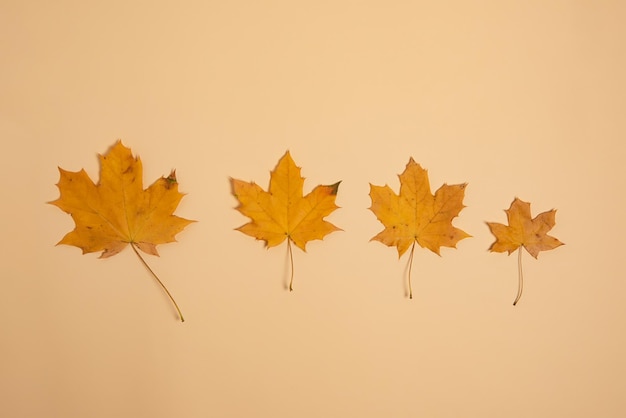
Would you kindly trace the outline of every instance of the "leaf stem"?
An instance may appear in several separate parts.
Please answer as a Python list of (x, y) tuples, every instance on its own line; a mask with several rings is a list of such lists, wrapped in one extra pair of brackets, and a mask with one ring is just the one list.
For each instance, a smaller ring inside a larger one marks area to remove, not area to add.
[(515, 301), (513, 302), (513, 306), (515, 306), (521, 298), (523, 289), (523, 282), (522, 261), (522, 247), (521, 245), (518, 249), (518, 282), (519, 280), (518, 287), (518, 292)]
[(140, 254), (137, 249), (134, 243), (130, 242), (131, 246), (135, 253), (143, 264), (148, 270), (166, 293), (175, 307), (177, 311), (180, 318), (181, 322), (185, 321), (184, 317), (178, 305), (169, 291), (163, 283), (154, 272)]
[(294, 270), (294, 266), (292, 250), (291, 243), (291, 238), (288, 238), (287, 243), (288, 251), (290, 259), (291, 269), (291, 274), (289, 286), (289, 291), (293, 291), (293, 286)]
[(412, 287), (411, 282), (411, 274), (413, 261), (415, 245), (415, 240), (412, 245), (409, 260), (408, 280), (409, 294), (409, 298), (412, 299), (413, 297)]

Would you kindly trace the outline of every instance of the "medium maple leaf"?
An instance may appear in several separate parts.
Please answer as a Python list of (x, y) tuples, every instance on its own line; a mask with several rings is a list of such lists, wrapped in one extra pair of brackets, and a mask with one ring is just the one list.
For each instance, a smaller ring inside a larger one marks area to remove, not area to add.
[(441, 246), (456, 248), (456, 242), (471, 236), (465, 232), (453, 226), (451, 222), (465, 206), (462, 204), (466, 184), (450, 185), (444, 184), (433, 194), (431, 193), (427, 171), (410, 158), (404, 172), (398, 176), (401, 184), (399, 196), (387, 185), (381, 187), (370, 184), (370, 195), (372, 202), (370, 209), (386, 228), (371, 239), (389, 246), (396, 246), (400, 258), (411, 246), (411, 251), (409, 263), (409, 295), (412, 299), (410, 276), (415, 243), (430, 250), (439, 255)]
[(341, 229), (322, 219), (338, 208), (335, 200), (340, 182), (330, 185), (319, 185), (304, 197), (303, 190), (304, 179), (300, 173), (300, 168), (296, 166), (288, 150), (279, 161), (275, 169), (271, 174), (269, 187), (267, 192), (253, 182), (246, 182), (231, 178), (233, 194), (239, 200), (239, 205), (236, 209), (252, 220), (237, 229), (242, 232), (265, 242), (268, 248), (279, 245), (286, 239), (292, 267), (289, 289), (293, 291), (293, 257), (291, 249), (291, 242), (304, 251), (308, 241), (322, 239), (328, 234)]
[(493, 222), (487, 222), (489, 229), (496, 238), (495, 242), (490, 246), (489, 251), (494, 252), (506, 252), (510, 255), (513, 251), (518, 250), (518, 270), (519, 280), (518, 293), (513, 305), (516, 305), (521, 297), (523, 288), (523, 279), (521, 259), (521, 247), (525, 248), (535, 259), (540, 252), (554, 249), (564, 244), (554, 237), (547, 235), (548, 231), (554, 227), (556, 210), (552, 210), (541, 213), (533, 219), (531, 217), (530, 204), (519, 199), (515, 198), (510, 207), (506, 212), (509, 226)]
[(125, 147), (120, 140), (104, 155), (98, 155), (101, 163), (99, 184), (94, 184), (85, 171), (72, 172), (59, 168), (61, 180), (57, 184), (60, 191), (60, 198), (49, 203), (70, 214), (75, 223), (75, 228), (64, 236), (58, 244), (72, 245), (82, 249), (83, 254), (102, 251), (100, 258), (110, 257), (120, 252), (129, 244), (140, 259), (156, 279), (171, 299), (183, 321), (183, 317), (171, 294), (146, 263), (137, 250), (137, 248), (149, 254), (158, 255), (156, 245), (175, 241), (175, 235), (181, 231), (189, 224), (195, 221), (172, 215), (183, 196), (179, 191), (174, 169), (168, 177), (161, 177), (145, 190), (143, 188), (143, 173), (141, 159), (133, 157), (130, 149)]

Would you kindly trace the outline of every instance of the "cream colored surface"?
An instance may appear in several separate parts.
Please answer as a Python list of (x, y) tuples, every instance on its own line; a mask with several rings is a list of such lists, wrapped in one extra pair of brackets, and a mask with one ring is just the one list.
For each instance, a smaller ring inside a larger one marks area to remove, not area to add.
[[(0, 4), (0, 159), (3, 175), (0, 328), (0, 416), (13, 417), (623, 417), (626, 413), (624, 217), (625, 197), (626, 3), (618, 1), (354, 1), (56, 2), (3, 0)], [(161, 257), (148, 259), (177, 299), (188, 321), (180, 324), (168, 300), (129, 249), (107, 261), (55, 243), (73, 227), (70, 217), (45, 202), (57, 198), (58, 167), (98, 174), (96, 153), (103, 153), (119, 137), (143, 159), (146, 184), (176, 168), (184, 198), (177, 214), (200, 221), (179, 234), (179, 243), (160, 246)], [(288, 269), (285, 246), (270, 249), (233, 229), (247, 220), (234, 210), (228, 176), (268, 184), (269, 172), (287, 148), (303, 170), (305, 189), (342, 180), (337, 203), (342, 207), (327, 219), (344, 229), (295, 253), (295, 292), (283, 289)], [(368, 240), (383, 228), (369, 210), (369, 183), (398, 187), (397, 177), (411, 156), (429, 171), (433, 190), (443, 183), (468, 182), (464, 209), (454, 224), (474, 236), (437, 255), (417, 250), (413, 272), (414, 300), (406, 299), (403, 279), (407, 258), (398, 261), (396, 250)], [(567, 245), (533, 259), (525, 253), (526, 289), (519, 306), (511, 306), (517, 287), (516, 257), (486, 252), (493, 240), (484, 221), (506, 222), (504, 211), (516, 196), (531, 202), (533, 214), (557, 207), (555, 235)]]

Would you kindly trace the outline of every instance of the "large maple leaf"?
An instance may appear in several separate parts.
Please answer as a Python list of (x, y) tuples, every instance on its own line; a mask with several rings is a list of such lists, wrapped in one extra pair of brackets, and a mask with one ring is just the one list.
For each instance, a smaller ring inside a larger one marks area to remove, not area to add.
[(170, 297), (183, 321), (182, 315), (171, 295), (138, 252), (137, 248), (149, 254), (158, 255), (156, 245), (175, 241), (175, 235), (191, 223), (196, 221), (184, 219), (173, 214), (183, 196), (178, 190), (178, 185), (174, 171), (167, 177), (161, 177), (145, 190), (143, 188), (143, 173), (141, 159), (133, 157), (130, 149), (125, 147), (120, 140), (104, 155), (98, 155), (101, 163), (99, 184), (95, 184), (83, 169), (75, 173), (59, 168), (60, 180), (57, 185), (60, 191), (60, 198), (49, 203), (70, 214), (75, 223), (75, 228), (64, 236), (58, 244), (72, 245), (82, 249), (83, 254), (102, 251), (100, 258), (110, 257), (120, 252), (129, 244), (143, 263), (147, 267)]
[(288, 151), (279, 161), (275, 169), (271, 174), (269, 187), (267, 192), (253, 182), (247, 182), (231, 178), (232, 190), (240, 205), (236, 209), (252, 220), (237, 229), (243, 233), (264, 241), (268, 248), (278, 245), (287, 240), (292, 269), (291, 278), (289, 288), (293, 291), (293, 258), (291, 248), (292, 242), (305, 252), (307, 242), (317, 239), (321, 240), (328, 234), (341, 229), (323, 219), (337, 208), (335, 200), (340, 182), (330, 185), (319, 185), (304, 197), (303, 192), (304, 179)]
[(400, 193), (396, 194), (388, 185), (382, 186), (377, 186), (370, 184), (370, 195), (372, 202), (370, 209), (386, 228), (371, 239), (389, 246), (396, 246), (400, 258), (411, 247), (411, 253), (409, 263), (409, 297), (412, 298), (410, 275), (415, 243), (440, 255), (440, 250), (442, 246), (455, 248), (458, 241), (471, 236), (467, 233), (453, 226), (452, 221), (460, 212), (464, 208), (463, 201), (466, 184), (449, 185), (444, 184), (433, 195), (431, 191), (427, 171), (410, 158), (404, 172), (399, 175), (400, 184)]
[(494, 252), (508, 252), (509, 256), (514, 251), (518, 250), (518, 272), (519, 280), (518, 293), (513, 305), (516, 305), (521, 297), (523, 288), (523, 279), (521, 259), (521, 247), (525, 248), (535, 259), (540, 252), (554, 249), (564, 244), (557, 239), (547, 234), (555, 225), (556, 210), (552, 210), (541, 213), (534, 218), (531, 217), (530, 204), (515, 197), (509, 209), (505, 210), (509, 225), (492, 222), (487, 222), (489, 229), (496, 238), (495, 242), (490, 246), (489, 251)]

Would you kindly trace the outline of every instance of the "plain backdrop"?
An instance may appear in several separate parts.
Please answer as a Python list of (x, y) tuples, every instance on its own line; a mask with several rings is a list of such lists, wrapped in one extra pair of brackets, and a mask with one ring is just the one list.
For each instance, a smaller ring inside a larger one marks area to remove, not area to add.
[[(622, 417), (626, 415), (626, 316), (624, 271), (626, 119), (626, 3), (619, 1), (149, 1), (5, 1), (0, 1), (0, 166), (2, 170), (0, 346), (0, 415), (6, 417), (581, 417)], [(160, 256), (146, 258), (176, 298), (188, 320), (181, 324), (167, 298), (130, 249), (105, 260), (74, 247), (54, 245), (73, 228), (72, 218), (47, 202), (57, 198), (58, 166), (74, 172), (84, 168), (95, 182), (100, 174), (97, 158), (119, 139), (143, 160), (145, 186), (175, 168), (184, 197), (176, 213), (197, 221), (178, 235), (178, 242), (159, 246)], [(287, 149), (302, 169), (306, 190), (341, 180), (336, 211), (326, 219), (343, 229), (294, 252), (294, 292), (284, 289), (289, 269), (286, 245), (266, 250), (262, 243), (233, 229), (248, 221), (236, 209), (229, 182), (230, 176), (267, 187), (269, 173)], [(433, 191), (442, 184), (467, 183), (465, 208), (453, 223), (473, 236), (438, 255), (418, 247), (413, 267), (414, 300), (406, 297), (407, 256), (398, 259), (397, 250), (369, 240), (383, 228), (369, 209), (369, 183), (399, 188), (398, 177), (411, 156), (429, 171)], [(505, 210), (516, 196), (531, 203), (533, 215), (556, 207), (554, 235), (566, 244), (535, 259), (524, 253), (525, 292), (518, 306), (511, 306), (517, 290), (517, 257), (487, 252), (493, 239), (484, 221), (506, 222)]]

